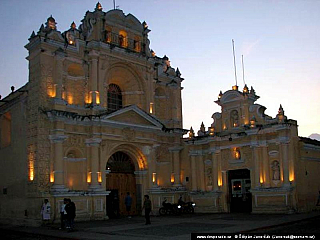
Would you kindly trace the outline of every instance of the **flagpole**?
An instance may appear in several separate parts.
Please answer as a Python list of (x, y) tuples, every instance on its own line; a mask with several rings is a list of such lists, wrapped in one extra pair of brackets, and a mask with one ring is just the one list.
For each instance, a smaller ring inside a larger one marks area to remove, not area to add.
[(235, 75), (236, 87), (237, 85), (237, 79), (236, 66), (235, 53), (234, 40), (232, 39), (233, 50), (234, 64)]

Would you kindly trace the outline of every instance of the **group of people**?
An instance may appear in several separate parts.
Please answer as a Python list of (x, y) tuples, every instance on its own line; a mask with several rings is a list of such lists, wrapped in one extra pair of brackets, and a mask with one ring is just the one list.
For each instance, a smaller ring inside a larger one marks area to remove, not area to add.
[[(144, 204), (142, 210), (142, 211), (145, 210), (146, 225), (151, 224), (150, 218), (151, 208), (151, 200), (150, 200), (148, 195), (144, 195)], [(126, 210), (128, 215), (128, 218), (131, 218), (130, 214), (132, 202), (132, 197), (131, 197), (129, 192), (127, 192), (127, 195), (125, 199)]]
[(60, 209), (60, 215), (61, 225), (60, 229), (66, 229), (69, 231), (73, 231), (74, 229), (74, 221), (76, 214), (76, 207), (74, 203), (70, 200), (72, 199), (64, 198), (64, 201)]
[[(74, 203), (68, 198), (64, 198), (63, 204), (61, 206), (60, 211), (60, 215), (61, 225), (60, 229), (66, 229), (70, 231), (74, 230), (74, 221), (76, 214), (76, 207)], [(48, 200), (49, 199), (45, 199), (41, 209), (41, 214), (43, 222), (43, 225), (47, 225), (50, 221), (51, 217), (51, 206)], [(146, 225), (151, 224), (150, 218), (151, 208), (151, 200), (150, 200), (148, 195), (144, 195), (144, 202), (143, 206), (142, 211), (145, 210)], [(129, 192), (127, 192), (127, 197), (126, 195), (125, 201), (126, 209), (128, 214), (128, 218), (131, 218), (130, 214), (132, 202), (132, 197), (131, 197)]]
[[(60, 211), (60, 215), (61, 225), (60, 229), (66, 229), (69, 231), (73, 231), (74, 227), (74, 221), (76, 214), (76, 207), (74, 203), (68, 198), (64, 198), (63, 204), (61, 206)], [(41, 209), (41, 214), (43, 222), (43, 225), (47, 225), (50, 221), (51, 217), (51, 206), (48, 200), (49, 199), (45, 199)]]

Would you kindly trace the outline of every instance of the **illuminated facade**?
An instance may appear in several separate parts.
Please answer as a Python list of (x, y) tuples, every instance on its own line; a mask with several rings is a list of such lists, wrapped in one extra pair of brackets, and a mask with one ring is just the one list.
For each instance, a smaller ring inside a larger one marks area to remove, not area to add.
[(265, 107), (255, 103), (259, 97), (251, 87), (250, 92), (246, 84), (242, 91), (238, 91), (238, 86), (233, 86), (231, 90), (219, 94), (216, 102), (221, 108), (221, 112), (212, 114), (213, 122), (207, 132), (202, 124), (196, 137), (192, 128), (190, 131), (189, 138), (184, 141), (189, 150), (188, 154), (191, 159), (191, 174), (193, 180), (197, 177), (197, 181), (193, 181), (189, 188), (194, 191), (190, 195), (202, 211), (244, 212), (263, 213), (286, 213), (300, 211), (309, 211), (315, 208), (315, 204), (320, 187), (317, 173), (320, 169), (320, 142), (306, 138), (298, 137), (297, 122), (287, 118), (281, 105), (275, 119), (265, 114)]
[[(53, 218), (59, 218), (59, 208), (65, 197), (69, 197), (77, 204), (77, 219), (102, 219), (115, 215), (114, 210), (118, 203), (120, 214), (125, 214), (124, 198), (129, 191), (133, 198), (133, 214), (140, 214), (144, 194), (150, 194), (155, 211), (165, 198), (170, 202), (176, 202), (179, 197), (197, 202), (197, 212), (232, 212), (240, 209), (251, 212), (287, 212), (312, 210), (314, 204), (308, 203), (316, 199), (319, 187), (319, 176), (320, 146), (319, 142), (297, 137), (297, 121), (287, 119), (281, 106), (275, 119), (264, 114), (265, 107), (254, 103), (258, 98), (253, 89), (244, 88), (242, 92), (235, 86), (229, 91), (220, 94), (216, 103), (222, 107), (222, 112), (213, 114), (214, 123), (206, 130), (202, 123), (197, 135), (191, 127), (188, 138), (182, 138), (189, 131), (182, 129), (181, 74), (179, 69), (171, 68), (169, 57), (159, 57), (150, 49), (148, 35), (150, 31), (146, 23), (142, 23), (130, 14), (126, 15), (120, 10), (103, 11), (99, 2), (94, 11), (86, 13), (78, 29), (73, 21), (69, 30), (62, 33), (57, 30), (55, 19), (50, 16), (38, 32), (32, 34), (26, 47), (29, 52), (29, 82), (0, 101), (1, 145), (0, 153), (1, 165), (0, 186), (3, 192), (0, 196), (1, 217), (25, 220), (40, 219), (39, 210), (43, 198), (48, 198), (53, 208)], [(302, 188), (307, 184), (310, 188)]]

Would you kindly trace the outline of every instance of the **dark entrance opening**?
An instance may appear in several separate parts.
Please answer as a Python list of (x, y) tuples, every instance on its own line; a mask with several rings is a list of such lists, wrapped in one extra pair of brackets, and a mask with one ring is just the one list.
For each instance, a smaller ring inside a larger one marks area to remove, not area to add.
[(135, 167), (133, 161), (130, 156), (123, 152), (115, 152), (109, 159), (107, 163), (106, 170), (110, 170), (110, 174), (106, 174), (106, 190), (111, 191), (109, 195), (106, 200), (108, 217), (113, 218), (119, 217), (121, 215), (127, 215), (125, 203), (125, 197), (127, 196), (127, 192), (129, 192), (132, 198), (132, 203), (131, 208), (130, 215), (136, 215), (137, 213), (136, 203), (137, 199), (136, 194), (136, 182), (134, 173)]
[(250, 170), (246, 169), (241, 169), (237, 170), (232, 170), (228, 171), (228, 178), (229, 194), (230, 211), (231, 213), (236, 212), (251, 212), (252, 210), (252, 195), (250, 191), (251, 187), (250, 172)]

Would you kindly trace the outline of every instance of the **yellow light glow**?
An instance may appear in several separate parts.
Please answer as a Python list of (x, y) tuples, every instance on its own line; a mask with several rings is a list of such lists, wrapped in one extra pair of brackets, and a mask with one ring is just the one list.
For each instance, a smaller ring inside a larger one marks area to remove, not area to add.
[(73, 96), (70, 94), (68, 94), (67, 100), (68, 104), (71, 104), (69, 105), (73, 104)]
[(218, 179), (218, 186), (221, 187), (222, 185), (222, 178), (220, 176)]
[(174, 183), (175, 179), (174, 178), (174, 173), (171, 173), (171, 183)]
[(34, 157), (33, 153), (30, 153), (29, 156), (29, 180), (32, 181), (34, 180)]
[(87, 104), (91, 104), (92, 102), (92, 98), (91, 93), (86, 93), (85, 96), (85, 103)]
[(55, 97), (56, 97), (56, 84), (55, 84), (51, 87), (53, 88), (48, 87), (47, 92), (48, 96), (52, 98)]
[(66, 100), (66, 91), (64, 89), (62, 92), (62, 99), (65, 100)]
[(50, 174), (50, 182), (53, 183), (54, 183), (54, 174), (53, 170)]
[(232, 86), (232, 90), (238, 90), (238, 86), (237, 85), (233, 85), (235, 86)]
[(152, 182), (155, 183), (156, 181), (156, 173), (153, 173), (152, 176)]
[(264, 182), (263, 177), (264, 176), (260, 175), (260, 184), (263, 184)]
[(68, 179), (69, 187), (72, 188), (73, 184), (73, 179), (71, 178)]
[(236, 127), (237, 127), (237, 123), (234, 123), (233, 126)]
[(223, 125), (223, 130), (226, 130), (227, 128), (226, 124)]
[(235, 148), (234, 153), (235, 159), (240, 159), (241, 157), (240, 151), (239, 150)]
[(292, 171), (289, 176), (289, 181), (292, 182), (294, 181), (294, 173)]
[(101, 183), (102, 181), (102, 176), (101, 172), (97, 172), (98, 182)]
[(119, 45), (122, 47), (127, 47), (128, 45), (127, 36), (127, 32), (126, 32), (122, 30), (120, 31), (119, 32)]
[(88, 172), (87, 177), (87, 183), (91, 183), (92, 177), (92, 173), (90, 172)]
[(154, 103), (150, 102), (150, 106), (149, 110), (150, 114), (153, 114), (154, 110), (153, 112), (153, 104)]
[(98, 91), (95, 91), (96, 95), (96, 104), (100, 104), (100, 95)]
[(69, 40), (69, 44), (72, 45), (74, 42), (71, 40)]

